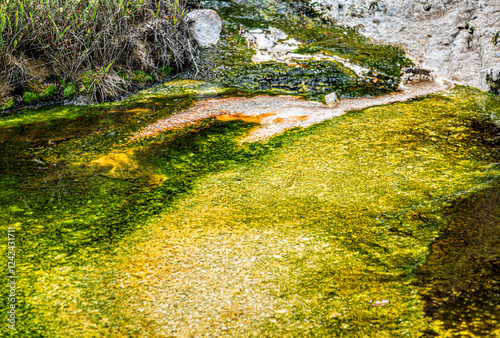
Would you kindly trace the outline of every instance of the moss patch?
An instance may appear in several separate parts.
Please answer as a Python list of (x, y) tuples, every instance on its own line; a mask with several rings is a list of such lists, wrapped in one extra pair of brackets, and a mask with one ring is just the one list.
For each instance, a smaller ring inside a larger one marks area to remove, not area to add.
[(42, 94), (41, 92), (40, 98), (43, 100), (49, 100), (55, 96), (58, 95), (58, 91), (56, 86), (52, 84), (44, 88)]
[(135, 84), (145, 86), (143, 85), (152, 84), (154, 81), (153, 77), (141, 71), (137, 70), (136, 70), (132, 79), (133, 80)]
[(4, 99), (1, 107), (0, 110), (8, 110), (13, 108), (17, 104), (17, 100), (14, 96), (13, 98), (8, 98)]
[(22, 99), (25, 104), (30, 104), (38, 102), (40, 98), (40, 95), (32, 92), (26, 91), (23, 94)]

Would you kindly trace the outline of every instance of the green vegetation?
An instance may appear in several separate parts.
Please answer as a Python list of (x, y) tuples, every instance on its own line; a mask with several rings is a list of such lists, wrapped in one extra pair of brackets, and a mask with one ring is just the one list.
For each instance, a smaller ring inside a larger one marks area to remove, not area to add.
[(65, 87), (63, 91), (63, 97), (65, 98), (69, 98), (75, 95), (76, 93), (76, 86), (73, 82), (69, 82)]
[(45, 88), (40, 96), (42, 100), (47, 100), (51, 98), (56, 95), (58, 95), (58, 91), (55, 85), (51, 84), (52, 85), (49, 85)]
[(167, 75), (171, 74), (174, 70), (173, 67), (170, 67), (166, 66), (168, 67), (161, 66), (163, 67), (159, 67), (159, 73), (163, 75)]
[(140, 85), (152, 84), (154, 81), (153, 77), (149, 76), (151, 75), (146, 75), (144, 72), (136, 70), (134, 73), (133, 80), (135, 84)]
[(38, 93), (35, 93), (27, 90), (24, 92), (22, 97), (23, 103), (30, 105), (33, 104), (40, 102), (47, 101), (51, 99), (52, 99), (59, 94), (56, 86), (52, 84), (47, 85), (41, 88), (35, 88), (38, 89)]
[(39, 100), (40, 96), (37, 94), (27, 91), (25, 91), (22, 98), (23, 102), (27, 104), (31, 104), (36, 102)]
[(142, 69), (155, 78), (159, 77), (158, 67), (171, 67), (180, 69), (190, 61), (192, 49), (190, 41), (182, 25), (182, 16), (184, 12), (184, 1), (156, 0), (80, 0), (70, 1), (48, 0), (5, 0), (0, 6), (0, 92), (15, 92), (21, 95), (30, 82), (46, 83), (50, 78), (57, 77), (80, 88), (82, 75), (92, 69), (92, 84), (85, 86), (82, 93), (95, 101), (101, 101), (120, 96), (128, 90), (131, 85), (130, 81), (125, 83), (116, 75), (115, 67), (134, 70)]
[(16, 105), (17, 101), (17, 99), (15, 98), (8, 98), (4, 99), (1, 105), (0, 110), (7, 110), (12, 108)]
[[(356, 111), (304, 130), (294, 130), (263, 143), (239, 143), (239, 139), (255, 125), (247, 123), (207, 120), (185, 130), (171, 131), (146, 140), (129, 141), (130, 135), (159, 119), (190, 105), (194, 99), (148, 94), (142, 99), (92, 107), (51, 108), (39, 117), (63, 109), (72, 109), (74, 118), (37, 121), (35, 115), (21, 123), (12, 120), (1, 127), (0, 180), (3, 188), (0, 197), (2, 226), (15, 225), (19, 233), (19, 333), (28, 336), (165, 336), (182, 326), (188, 335), (267, 336), (373, 336), (417, 336), (429, 327), (413, 275), (415, 267), (425, 261), (431, 244), (446, 226), (449, 206), (496, 184), (499, 176), (497, 141), (491, 121), (500, 117), (499, 99), (468, 88), (457, 88), (450, 94), (433, 95), (409, 102)], [(431, 329), (455, 332), (469, 332), (468, 326), (458, 328), (435, 325)], [(372, 307), (372, 301), (390, 299), (390, 306)], [(192, 83), (187, 95), (194, 95), (201, 84)], [(460, 310), (478, 318), (472, 305)], [(185, 314), (196, 314), (198, 322)], [(227, 304), (248, 304), (242, 307)]]

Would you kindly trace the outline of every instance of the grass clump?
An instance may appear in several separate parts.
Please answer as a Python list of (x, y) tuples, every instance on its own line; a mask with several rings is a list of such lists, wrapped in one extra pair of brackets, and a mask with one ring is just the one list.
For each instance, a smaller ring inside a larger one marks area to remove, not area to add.
[(79, 86), (81, 75), (91, 70), (95, 75), (90, 86), (85, 86), (84, 94), (94, 101), (100, 101), (119, 96), (127, 91), (131, 85), (130, 81), (123, 83), (114, 69), (117, 65), (126, 69), (139, 70), (158, 76), (159, 67), (171, 67), (180, 69), (191, 60), (192, 45), (182, 20), (184, 12), (184, 1), (151, 0), (80, 0), (70, 1), (50, 0), (46, 1), (36, 0), (19, 1), (15, 0), (6, 0), (0, 6), (0, 83), (3, 87), (8, 86), (20, 95), (29, 82), (40, 77), (42, 82), (53, 75)]

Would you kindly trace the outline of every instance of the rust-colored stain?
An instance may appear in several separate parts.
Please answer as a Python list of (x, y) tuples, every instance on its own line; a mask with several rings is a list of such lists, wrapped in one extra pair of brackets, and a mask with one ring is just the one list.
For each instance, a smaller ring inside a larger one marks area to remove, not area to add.
[(309, 117), (305, 115), (302, 116), (292, 116), (284, 118), (279, 117), (273, 120), (272, 122), (276, 124), (289, 123), (297, 122), (306, 120)]
[(250, 116), (242, 114), (232, 114), (217, 116), (217, 119), (221, 121), (230, 121), (239, 120), (251, 123), (261, 123), (264, 118), (271, 116), (276, 115), (275, 113), (265, 113), (267, 114), (263, 114), (254, 116)]
[(135, 108), (137, 109), (127, 110), (128, 113), (141, 113), (148, 112), (151, 110), (149, 109), (139, 108)]
[[(265, 125), (265, 132), (259, 134), (261, 138), (267, 137), (292, 127), (306, 127), (332, 117), (341, 115), (347, 111), (362, 109), (370, 106), (386, 104), (406, 100), (433, 92), (445, 91), (451, 88), (449, 83), (442, 84), (436, 83), (415, 84), (396, 94), (383, 95), (375, 98), (342, 99), (333, 107), (316, 102), (306, 101), (298, 97), (284, 96), (274, 96), (262, 95), (249, 98), (245, 97), (236, 97), (217, 99), (213, 99), (197, 102), (188, 109), (151, 124), (135, 134), (129, 141), (155, 136), (162, 132), (191, 126), (206, 118), (216, 118), (222, 121), (240, 120)], [(274, 119), (269, 117), (275, 115)]]
[(206, 118), (227, 116), (225, 120), (230, 121), (229, 116), (237, 116), (232, 119), (239, 119), (250, 122), (260, 122), (265, 117), (270, 116), (264, 113), (257, 116), (247, 115), (235, 112), (236, 109), (241, 109), (238, 104), (242, 104), (247, 101), (252, 101), (252, 99), (248, 99), (244, 97), (231, 97), (233, 98), (214, 99), (198, 102), (188, 109), (178, 114), (159, 121), (158, 122), (147, 127), (138, 133), (134, 135), (133, 139), (155, 136), (162, 132), (169, 130), (183, 128), (194, 124), (201, 120)]

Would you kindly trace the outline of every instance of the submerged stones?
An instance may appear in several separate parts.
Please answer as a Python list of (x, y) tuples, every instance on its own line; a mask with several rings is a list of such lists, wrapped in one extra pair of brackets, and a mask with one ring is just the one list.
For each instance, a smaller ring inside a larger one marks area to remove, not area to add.
[(220, 18), (217, 13), (213, 10), (195, 10), (186, 14), (184, 19), (188, 24), (190, 28), (191, 33), (200, 46), (205, 47), (215, 44), (218, 42), (220, 34), (222, 27), (222, 22)]
[[(357, 85), (364, 84), (376, 84), (385, 76), (378, 71), (353, 62), (344, 57), (330, 53), (328, 55), (317, 48), (309, 48), (294, 38), (288, 38), (288, 35), (283, 31), (270, 26), (268, 30), (258, 29), (248, 30), (240, 29), (240, 35), (246, 39), (247, 45), (256, 52), (252, 57), (252, 62), (259, 64), (269, 64), (273, 63), (284, 64), (295, 69), (287, 74), (298, 74), (300, 81), (297, 86), (303, 86), (302, 91), (309, 91), (313, 86), (318, 93), (328, 93), (332, 84), (339, 86), (339, 81), (332, 81), (328, 78), (326, 70), (335, 67), (337, 72), (346, 74), (350, 74), (351, 78), (344, 78), (345, 84), (353, 85), (355, 80)], [(328, 94), (328, 104), (334, 104), (338, 98), (336, 93)], [(283, 88), (283, 85), (274, 84), (271, 88)], [(302, 78), (306, 74), (310, 76), (306, 81)], [(296, 71), (302, 69), (299, 75)], [(312, 70), (312, 73), (307, 74), (307, 72)]]

